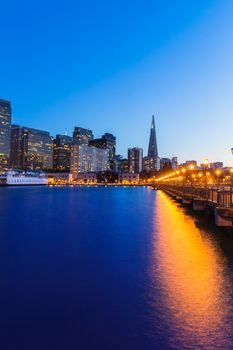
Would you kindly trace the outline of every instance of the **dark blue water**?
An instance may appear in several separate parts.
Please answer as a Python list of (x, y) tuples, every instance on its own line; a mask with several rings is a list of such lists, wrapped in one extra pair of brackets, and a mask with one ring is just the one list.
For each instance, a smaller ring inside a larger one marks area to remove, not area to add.
[(196, 349), (233, 349), (233, 237), (231, 232), (218, 230), (206, 223), (206, 219), (194, 217), (162, 193), (145, 188), (0, 188), (0, 343), (2, 349), (43, 350), (79, 350)]

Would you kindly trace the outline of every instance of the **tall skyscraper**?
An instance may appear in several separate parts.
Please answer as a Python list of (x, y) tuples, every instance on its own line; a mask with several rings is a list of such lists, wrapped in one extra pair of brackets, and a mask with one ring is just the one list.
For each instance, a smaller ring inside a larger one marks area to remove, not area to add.
[(101, 138), (95, 139), (89, 141), (89, 145), (99, 148), (106, 149), (109, 151), (109, 163), (110, 169), (113, 169), (114, 167), (114, 160), (116, 152), (116, 137), (113, 135), (109, 133), (105, 133)]
[(0, 99), (0, 171), (4, 171), (5, 170), (9, 167), (10, 151), (10, 143), (11, 123), (11, 102)]
[(92, 130), (84, 128), (79, 127), (75, 127), (73, 134), (74, 142), (79, 145), (88, 145), (90, 140), (93, 140), (93, 134)]
[(69, 136), (65, 135), (56, 135), (56, 137), (53, 141), (53, 169), (57, 171), (69, 171), (70, 169), (71, 144), (73, 143), (73, 138)]
[(134, 173), (139, 173), (143, 170), (142, 169), (143, 149), (141, 148), (136, 147), (132, 148), (129, 148), (128, 151), (128, 164), (129, 172)]
[(23, 169), (42, 170), (52, 169), (53, 165), (53, 143), (52, 138), (48, 132), (16, 125), (12, 125), (11, 132), (11, 166), (15, 168)]
[(148, 158), (152, 159), (153, 164), (153, 168), (156, 169), (157, 160), (158, 156), (157, 142), (156, 133), (154, 117), (154, 115), (153, 114), (152, 119), (150, 134), (150, 137), (148, 151)]

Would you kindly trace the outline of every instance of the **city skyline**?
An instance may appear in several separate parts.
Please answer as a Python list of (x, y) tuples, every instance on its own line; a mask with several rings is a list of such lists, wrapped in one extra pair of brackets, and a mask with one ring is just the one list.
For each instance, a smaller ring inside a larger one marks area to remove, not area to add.
[[(53, 1), (47, 5), (42, 1), (35, 12), (28, 0), (24, 0), (20, 6), (13, 0), (11, 10), (12, 21), (18, 29), (17, 33), (7, 25), (7, 17), (3, 17), (1, 29), (4, 48), (8, 54), (2, 57), (0, 97), (13, 102), (13, 123), (39, 129), (49, 130), (52, 135), (64, 134), (66, 129), (71, 134), (74, 124), (93, 129), (96, 135), (102, 135), (106, 130), (115, 135), (119, 141), (117, 153), (126, 155), (128, 147), (138, 146), (146, 150), (148, 137), (148, 121), (151, 115), (155, 113), (160, 156), (178, 156), (181, 162), (187, 159), (197, 159), (200, 163), (206, 156), (212, 161), (223, 160), (226, 165), (232, 166), (232, 156), (230, 150), (232, 146), (231, 132), (233, 103), (231, 98), (232, 84), (232, 64), (233, 52), (230, 45), (233, 32), (231, 22), (233, 5), (230, 1), (202, 0), (188, 2), (179, 0), (175, 4), (171, 1), (136, 2), (133, 7), (121, 1), (115, 6), (102, 1), (97, 8), (94, 2), (90, 2), (93, 11), (89, 11), (89, 6), (69, 0), (66, 7), (62, 2), (53, 7)], [(3, 12), (9, 13), (9, 4), (4, 1)]]
[[(126, 151), (122, 154), (116, 154), (116, 137), (112, 134), (107, 132), (101, 137), (96, 137), (92, 129), (88, 129), (81, 126), (73, 126), (73, 130), (72, 135), (68, 135), (67, 131), (61, 134), (50, 135), (50, 131), (42, 129), (37, 129), (23, 125), (13, 124), (13, 116), (10, 114), (10, 118), (12, 123), (11, 128), (13, 132), (14, 128), (27, 129), (37, 133), (48, 134), (52, 141), (56, 143), (57, 137), (65, 138), (72, 140), (73, 138), (78, 140), (76, 141), (81, 144), (84, 143), (92, 145), (96, 147), (105, 148), (112, 144), (109, 148), (114, 147), (112, 151), (110, 149), (110, 157), (109, 161), (112, 162), (115, 156), (122, 156), (124, 160), (124, 158), (128, 158), (130, 149), (134, 149), (141, 148), (143, 152), (143, 148), (136, 145), (132, 147), (128, 147)], [(147, 171), (155, 169), (159, 169), (157, 162), (159, 159), (161, 164), (168, 161), (172, 163), (175, 158), (179, 163), (182, 164), (190, 162), (194, 162), (202, 164), (203, 159), (199, 160), (181, 159), (177, 156), (169, 157), (164, 157), (158, 154), (157, 138), (157, 134), (155, 121), (154, 114), (152, 114), (152, 117), (148, 141), (148, 150), (147, 155), (144, 156), (145, 162), (142, 168), (147, 169)], [(10, 100), (0, 99), (4, 106), (4, 103), (10, 105), (10, 113), (11, 113), (12, 109), (12, 104)], [(220, 162), (224, 163), (220, 158), (219, 160), (206, 158), (204, 159), (208, 159), (209, 163), (216, 163)], [(56, 152), (56, 145), (53, 152)], [(224, 166), (228, 167), (228, 164), (224, 164)], [(105, 144), (110, 141), (109, 145)], [(20, 156), (17, 154), (16, 158)], [(232, 154), (232, 148), (231, 151)]]

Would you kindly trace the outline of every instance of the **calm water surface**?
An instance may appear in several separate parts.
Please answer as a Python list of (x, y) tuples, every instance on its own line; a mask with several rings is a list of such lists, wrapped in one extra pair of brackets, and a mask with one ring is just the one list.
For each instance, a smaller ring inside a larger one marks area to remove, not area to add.
[(1, 349), (8, 350), (54, 350), (130, 350), (179, 349), (233, 349), (233, 236), (231, 232), (218, 230), (201, 217), (197, 218), (162, 193), (143, 188), (0, 188), (0, 339)]

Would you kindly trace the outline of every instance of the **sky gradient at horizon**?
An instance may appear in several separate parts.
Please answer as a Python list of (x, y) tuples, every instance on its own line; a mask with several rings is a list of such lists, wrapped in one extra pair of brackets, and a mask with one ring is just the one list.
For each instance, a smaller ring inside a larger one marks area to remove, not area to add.
[(23, 0), (19, 3), (15, 0), (1, 3), (2, 14), (1, 23), (2, 52), (0, 70), (0, 98), (8, 99), (12, 102), (14, 123), (50, 131), (52, 135), (61, 134), (67, 130), (71, 136), (74, 126), (90, 127), (97, 138), (105, 132), (113, 132), (117, 138), (117, 152), (126, 155), (127, 147), (142, 146), (146, 155), (148, 146), (151, 117), (155, 113), (159, 155), (163, 157), (178, 156), (179, 160), (194, 159), (200, 161), (207, 156), (212, 161), (223, 160), (226, 165), (231, 165), (233, 161), (230, 149), (233, 145), (232, 128), (233, 92), (233, 47), (232, 43), (233, 31), (233, 3), (229, 0), (195, 0), (159, 1), (145, 0), (108, 2), (104, 0), (98, 2), (67, 0), (34, 1)]

